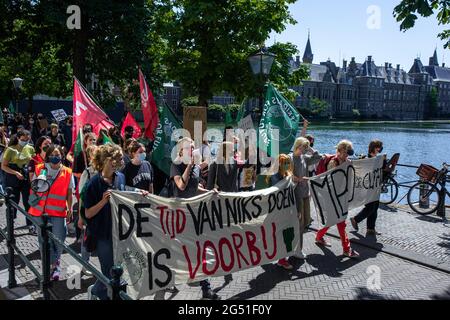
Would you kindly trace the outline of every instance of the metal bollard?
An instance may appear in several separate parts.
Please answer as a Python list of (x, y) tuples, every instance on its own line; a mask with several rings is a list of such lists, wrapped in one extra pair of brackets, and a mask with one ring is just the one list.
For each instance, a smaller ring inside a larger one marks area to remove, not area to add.
[(440, 201), (439, 205), (437, 209), (437, 215), (443, 218), (444, 221), (446, 221), (445, 206), (446, 189), (445, 187), (446, 183), (446, 179), (444, 177), (443, 182), (441, 188), (439, 191), (439, 197)]
[(50, 296), (49, 289), (51, 285), (50, 278), (50, 248), (48, 232), (52, 230), (52, 225), (48, 223), (48, 215), (43, 213), (42, 218), (42, 222), (40, 229), (42, 240), (42, 264), (43, 280), (41, 284), (41, 290), (45, 300), (50, 300)]
[(121, 300), (120, 294), (119, 296), (120, 291), (125, 291), (126, 293), (126, 288), (127, 284), (126, 281), (122, 280), (121, 277), (123, 274), (123, 270), (122, 266), (118, 265), (111, 267), (111, 274), (112, 280), (111, 279), (112, 292), (112, 300)]
[(14, 233), (14, 211), (10, 203), (12, 200), (12, 188), (7, 188), (6, 192), (6, 204), (7, 226), (7, 237), (8, 259), (8, 271), (9, 275), (8, 282), (8, 288), (13, 288), (17, 286), (17, 282), (15, 276), (15, 272), (14, 249), (15, 242)]

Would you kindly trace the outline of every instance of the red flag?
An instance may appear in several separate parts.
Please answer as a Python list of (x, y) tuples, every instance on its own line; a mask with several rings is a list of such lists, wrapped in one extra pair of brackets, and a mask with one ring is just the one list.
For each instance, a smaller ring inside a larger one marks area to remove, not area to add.
[(114, 124), (109, 118), (105, 112), (97, 105), (87, 93), (81, 84), (75, 77), (74, 82), (73, 105), (73, 122), (72, 133), (73, 137), (72, 140), (75, 143), (78, 132), (85, 124), (89, 123), (93, 126), (93, 131), (98, 137), (100, 129), (108, 129), (114, 126)]
[(141, 105), (144, 118), (145, 132), (145, 136), (154, 141), (155, 137), (154, 132), (157, 126), (159, 121), (158, 112), (154, 98), (152, 93), (148, 85), (145, 80), (144, 76), (141, 70), (139, 69), (140, 90), (141, 94)]
[(140, 127), (133, 116), (131, 112), (128, 112), (126, 117), (124, 120), (121, 130), (121, 135), (124, 136), (125, 128), (128, 126), (132, 126), (134, 130), (133, 134), (133, 138), (137, 139), (138, 138), (140, 137), (142, 133)]

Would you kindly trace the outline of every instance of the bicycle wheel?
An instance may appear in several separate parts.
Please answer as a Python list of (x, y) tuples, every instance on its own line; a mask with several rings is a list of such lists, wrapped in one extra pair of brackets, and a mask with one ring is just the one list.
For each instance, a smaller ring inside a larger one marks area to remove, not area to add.
[(385, 204), (389, 204), (393, 203), (396, 199), (398, 195), (398, 184), (393, 178), (389, 177), (388, 177), (381, 187), (380, 199), (380, 203)]
[(428, 182), (419, 181), (411, 187), (407, 194), (407, 198), (408, 204), (412, 210), (417, 213), (425, 215), (430, 214), (436, 211), (439, 205), (440, 200), (439, 195), (439, 191), (436, 186)]

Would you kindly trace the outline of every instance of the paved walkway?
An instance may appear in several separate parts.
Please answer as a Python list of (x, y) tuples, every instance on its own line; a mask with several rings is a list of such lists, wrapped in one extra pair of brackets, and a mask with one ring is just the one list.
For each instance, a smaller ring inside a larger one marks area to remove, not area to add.
[[(423, 217), (400, 210), (388, 209), (380, 209), (377, 227), (383, 234), (377, 238), (365, 238), (364, 224), (360, 224), (360, 231), (351, 235), (352, 241), (359, 240), (363, 245), (353, 243), (354, 248), (360, 252), (361, 256), (360, 260), (353, 260), (343, 257), (340, 242), (337, 238), (329, 237), (332, 248), (320, 248), (314, 244), (314, 232), (308, 232), (305, 236), (305, 244), (306, 260), (291, 259), (292, 263), (297, 267), (295, 271), (288, 272), (272, 264), (254, 268), (233, 274), (234, 281), (225, 286), (223, 277), (211, 279), (212, 286), (223, 299), (395, 299), (450, 299), (450, 273), (438, 269), (446, 270), (450, 261), (450, 225), (444, 225), (439, 217)], [(42, 299), (35, 276), (16, 258), (16, 277), (20, 283), (18, 288), (7, 290), (7, 266), (5, 261), (7, 251), (5, 240), (0, 237), (0, 299)], [(54, 290), (60, 299), (86, 299), (86, 288), (94, 282), (93, 278), (82, 277), (79, 289), (69, 289), (66, 280), (70, 275), (79, 271), (77, 264), (68, 254), (63, 254), (62, 263), (64, 269), (71, 274), (63, 274), (62, 280), (54, 284)], [(16, 224), (17, 244), (40, 271), (40, 256), (38, 248), (37, 237), (29, 235), (27, 229), (17, 228), (25, 224), (23, 217), (19, 215)], [(183, 285), (178, 287), (180, 291), (176, 294), (165, 293), (152, 296), (147, 299), (201, 299), (200, 287)], [(79, 245), (74, 242), (74, 235), (69, 235), (66, 242), (79, 251)], [(0, 210), (0, 227), (5, 228), (5, 214), (3, 206)], [(430, 267), (411, 261), (416, 259), (420, 262), (428, 262)], [(374, 272), (380, 275), (378, 286), (374, 276)], [(98, 258), (92, 257), (92, 263), (98, 266)], [(337, 232), (332, 227), (330, 233)], [(356, 209), (350, 215), (356, 214)], [(347, 230), (353, 230), (350, 225)]]

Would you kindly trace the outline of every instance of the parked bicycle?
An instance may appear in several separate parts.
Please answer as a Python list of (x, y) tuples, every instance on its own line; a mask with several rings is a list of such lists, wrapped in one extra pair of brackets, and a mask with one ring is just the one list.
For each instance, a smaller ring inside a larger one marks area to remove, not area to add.
[(407, 199), (408, 204), (413, 211), (420, 214), (427, 215), (437, 211), (442, 205), (445, 211), (445, 200), (446, 196), (450, 197), (450, 193), (446, 187), (446, 182), (450, 182), (450, 176), (448, 175), (449, 169), (449, 164), (443, 162), (441, 170), (439, 170), (432, 166), (424, 164), (422, 164), (417, 171), (417, 173), (421, 179), (408, 190)]
[(386, 205), (393, 203), (396, 199), (398, 195), (398, 190), (399, 186), (397, 182), (394, 178), (396, 174), (394, 171), (400, 156), (400, 153), (395, 153), (389, 161), (388, 160), (385, 167), (383, 170), (383, 180), (381, 188), (380, 198), (379, 202)]

